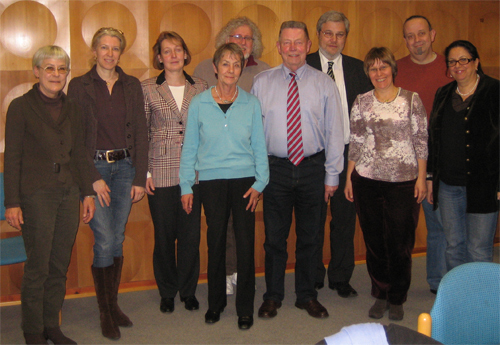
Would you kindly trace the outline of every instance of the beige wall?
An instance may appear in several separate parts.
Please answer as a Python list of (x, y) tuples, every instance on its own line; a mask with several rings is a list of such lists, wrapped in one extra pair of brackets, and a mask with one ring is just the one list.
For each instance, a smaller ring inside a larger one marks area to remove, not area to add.
[[(316, 21), (323, 12), (334, 9), (345, 13), (351, 21), (351, 30), (344, 53), (361, 59), (372, 46), (388, 46), (398, 59), (408, 54), (402, 38), (402, 24), (409, 15), (420, 14), (429, 18), (437, 32), (434, 48), (440, 53), (454, 39), (468, 39), (478, 47), (484, 72), (499, 78), (499, 1), (239, 1), (78, 1), (74, 0), (58, 1), (47, 0), (31, 1), (0, 0), (0, 96), (1, 104), (0, 127), (0, 167), (3, 172), (3, 148), (5, 116), (10, 101), (30, 89), (35, 80), (31, 71), (31, 57), (39, 47), (49, 44), (61, 45), (70, 55), (73, 64), (70, 78), (85, 73), (89, 67), (88, 61), (91, 57), (89, 43), (95, 31), (102, 26), (112, 26), (123, 30), (128, 41), (128, 46), (119, 63), (126, 72), (142, 80), (159, 73), (152, 68), (151, 48), (159, 32), (165, 30), (174, 30), (183, 36), (193, 55), (192, 63), (185, 69), (189, 74), (201, 60), (211, 57), (214, 51), (214, 39), (218, 31), (230, 18), (246, 15), (256, 22), (262, 31), (265, 48), (262, 59), (274, 67), (282, 61), (274, 48), (281, 21), (293, 19), (304, 21), (308, 26), (313, 41), (312, 52), (317, 49), (315, 30)], [(125, 261), (122, 283), (154, 280), (152, 268), (153, 232), (147, 200), (134, 205), (127, 228), (125, 246)], [(82, 224), (73, 252), (67, 286), (72, 292), (92, 285), (91, 272), (93, 236), (88, 226)], [(1, 268), (1, 294), (4, 301), (19, 293), (22, 265)], [(262, 268), (264, 264), (262, 209), (257, 210), (256, 266)], [(203, 220), (201, 251), (202, 273), (206, 272), (206, 226)], [(422, 216), (417, 233), (416, 247), (425, 248), (425, 222)], [(358, 226), (356, 236), (356, 256), (364, 255), (363, 240)], [(289, 243), (289, 262), (293, 264), (295, 235), (292, 230)], [(0, 222), (2, 237), (14, 235), (5, 222)], [(326, 240), (324, 258), (329, 258), (329, 246)]]

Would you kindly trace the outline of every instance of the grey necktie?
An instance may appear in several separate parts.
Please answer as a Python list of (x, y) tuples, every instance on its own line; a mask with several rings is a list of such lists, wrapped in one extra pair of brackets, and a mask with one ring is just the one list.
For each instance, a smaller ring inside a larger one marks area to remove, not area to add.
[(335, 82), (335, 77), (333, 71), (333, 61), (329, 61), (328, 64), (327, 75), (329, 75)]

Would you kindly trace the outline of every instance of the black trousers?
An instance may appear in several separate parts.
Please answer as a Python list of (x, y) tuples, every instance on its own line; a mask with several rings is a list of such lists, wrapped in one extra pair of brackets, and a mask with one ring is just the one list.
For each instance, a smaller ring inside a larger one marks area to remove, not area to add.
[[(328, 280), (329, 284), (339, 283), (344, 282), (349, 283), (355, 266), (354, 253), (354, 241), (356, 218), (356, 211), (354, 203), (348, 201), (345, 197), (344, 191), (346, 180), (346, 176), (349, 145), (346, 145), (344, 152), (344, 169), (339, 176), (339, 187), (330, 200), (330, 209), (332, 218), (329, 224), (330, 228), (330, 242), (331, 258), (328, 267)], [(316, 282), (324, 282), (326, 270), (323, 261), (324, 229), (327, 216), (328, 203), (323, 203), (322, 218), (319, 235), (320, 241), (318, 248), (318, 265), (316, 275)]]
[(222, 311), (227, 304), (226, 287), (226, 271), (225, 267), (226, 257), (226, 242), (229, 213), (232, 212), (234, 232), (236, 241), (237, 267), (237, 275), (236, 310), (238, 316), (250, 316), (254, 313), (255, 279), (254, 245), (255, 241), (255, 214), (246, 208), (248, 204), (248, 198), (242, 198), (255, 181), (254, 177), (249, 178), (227, 179), (200, 181), (200, 196), (206, 217), (207, 227), (208, 263), (208, 299), (209, 309), (216, 311)]
[(269, 156), (270, 180), (264, 191), (263, 210), (265, 229), (265, 267), (266, 289), (264, 300), (270, 299), (279, 302), (284, 299), (284, 279), (288, 256), (287, 247), (287, 240), (289, 236), (293, 212), (295, 212), (295, 230), (297, 238), (296, 243), (295, 286), (296, 300), (301, 304), (317, 298), (317, 292), (314, 287), (317, 264), (317, 250), (319, 243), (319, 231), (321, 219), (321, 212), (324, 201), (325, 156), (323, 152), (303, 161), (297, 166), (293, 165), (290, 160)]
[(153, 257), (153, 265), (155, 277), (161, 298), (174, 298), (178, 291), (181, 297), (187, 297), (195, 295), (200, 269), (200, 257), (199, 253), (201, 206), (199, 195), (199, 185), (193, 185), (193, 211), (188, 215), (182, 208), (180, 187), (178, 186), (156, 188), (153, 195), (147, 195), (155, 232), (155, 241)]
[(412, 253), (415, 241), (415, 232), (418, 222), (420, 206), (416, 201), (414, 194), (415, 180), (403, 182), (391, 182), (379, 181), (363, 177), (354, 170), (351, 177), (352, 181), (354, 200), (358, 214), (366, 246), (366, 259), (368, 272), (372, 283), (371, 295), (376, 298), (388, 300), (391, 304), (400, 305), (406, 301), (407, 293), (411, 283)]

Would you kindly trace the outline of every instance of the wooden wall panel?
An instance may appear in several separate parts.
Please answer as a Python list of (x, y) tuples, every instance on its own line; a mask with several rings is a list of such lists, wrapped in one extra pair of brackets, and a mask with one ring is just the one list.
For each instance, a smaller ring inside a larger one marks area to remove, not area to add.
[[(313, 45), (311, 52), (318, 49), (315, 25), (320, 15), (329, 10), (337, 10), (345, 13), (352, 24), (344, 53), (362, 59), (372, 46), (385, 45), (392, 49), (397, 59), (408, 54), (402, 35), (402, 22), (412, 14), (422, 14), (429, 18), (437, 32), (434, 48), (440, 53), (452, 41), (460, 38), (470, 40), (478, 47), (484, 71), (498, 78), (500, 74), (499, 1), (376, 1), (249, 1), (202, 0), (188, 1), (152, 1), (132, 0), (122, 1), (0, 0), (0, 172), (3, 168), (5, 114), (11, 101), (29, 90), (36, 81), (31, 70), (31, 58), (34, 51), (44, 44), (58, 44), (69, 53), (72, 61), (70, 78), (84, 74), (89, 70), (92, 57), (90, 46), (93, 33), (102, 26), (114, 26), (124, 31), (128, 43), (119, 65), (128, 73), (142, 80), (160, 74), (152, 65), (152, 47), (159, 33), (165, 30), (174, 30), (183, 36), (192, 54), (192, 63), (185, 68), (188, 73), (192, 73), (197, 63), (213, 56), (216, 35), (229, 19), (244, 15), (256, 22), (263, 34), (264, 51), (261, 59), (273, 66), (280, 64), (281, 59), (276, 50), (279, 28), (283, 21), (293, 19), (304, 21), (308, 26)], [(122, 283), (135, 284), (154, 280), (152, 261), (154, 233), (146, 198), (132, 207), (124, 243), (125, 255)], [(82, 222), (73, 251), (67, 285), (71, 292), (86, 291), (93, 285), (91, 273), (93, 237), (90, 228)], [(18, 296), (23, 264), (0, 268), (2, 302)], [(262, 204), (259, 204), (256, 214), (256, 239), (255, 262), (258, 270), (264, 271), (264, 230)], [(200, 260), (202, 274), (206, 273), (207, 260), (206, 239), (206, 222), (203, 214), (201, 228)], [(416, 248), (425, 248), (426, 231), (424, 218), (421, 214), (416, 237)], [(355, 256), (362, 259), (365, 250), (361, 229), (357, 223), (355, 239)], [(288, 242), (289, 264), (295, 261), (295, 234), (292, 226)], [(328, 219), (325, 229), (324, 260), (328, 261), (330, 255)], [(1, 237), (19, 235), (4, 222), (0, 222)]]

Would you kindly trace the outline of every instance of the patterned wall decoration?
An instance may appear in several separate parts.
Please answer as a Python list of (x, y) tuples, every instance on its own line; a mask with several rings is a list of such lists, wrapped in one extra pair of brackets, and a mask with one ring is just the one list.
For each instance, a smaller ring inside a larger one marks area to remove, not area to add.
[[(500, 18), (498, 1), (302, 1), (230, 1), (222, 0), (202, 1), (136, 1), (36, 0), (32, 1), (0, 0), (0, 169), (3, 170), (4, 132), (6, 112), (11, 101), (29, 90), (36, 81), (32, 73), (31, 56), (42, 45), (57, 44), (64, 48), (71, 57), (72, 69), (69, 79), (83, 74), (89, 70), (92, 57), (90, 45), (93, 34), (101, 27), (112, 26), (123, 30), (128, 42), (119, 64), (128, 73), (142, 80), (160, 73), (152, 67), (152, 47), (159, 33), (164, 30), (174, 30), (183, 36), (192, 54), (192, 63), (185, 69), (190, 74), (200, 61), (211, 57), (214, 51), (215, 37), (223, 25), (231, 18), (244, 15), (255, 21), (262, 31), (265, 49), (261, 59), (274, 66), (282, 61), (275, 48), (281, 22), (292, 19), (304, 21), (308, 26), (312, 44), (311, 52), (318, 48), (315, 26), (320, 15), (329, 10), (337, 10), (345, 13), (350, 20), (351, 27), (344, 53), (361, 59), (372, 46), (388, 46), (398, 59), (408, 54), (402, 35), (402, 24), (409, 15), (422, 14), (429, 18), (437, 32), (434, 48), (439, 53), (454, 39), (469, 39), (478, 47), (483, 67), (486, 73), (499, 78), (500, 46), (499, 40)], [(133, 207), (127, 227), (125, 244), (125, 260), (122, 281), (127, 287), (153, 282), (152, 256), (154, 236), (147, 202), (145, 198)], [(68, 291), (75, 292), (87, 291), (92, 284), (91, 272), (93, 236), (89, 226), (81, 224), (74, 249), (67, 282)], [(1, 267), (1, 302), (18, 298), (23, 264)], [(256, 213), (256, 266), (262, 271), (264, 264), (264, 229), (261, 204)], [(206, 223), (202, 219), (201, 267), (202, 273), (206, 272), (207, 257), (206, 248)], [(416, 248), (425, 248), (425, 220), (421, 217), (417, 233)], [(365, 248), (358, 225), (356, 235), (356, 256), (363, 257)], [(0, 222), (1, 237), (18, 235), (4, 222)], [(293, 265), (295, 237), (292, 229), (289, 242), (289, 263)], [(327, 226), (325, 233), (324, 259), (329, 259), (329, 230)]]

